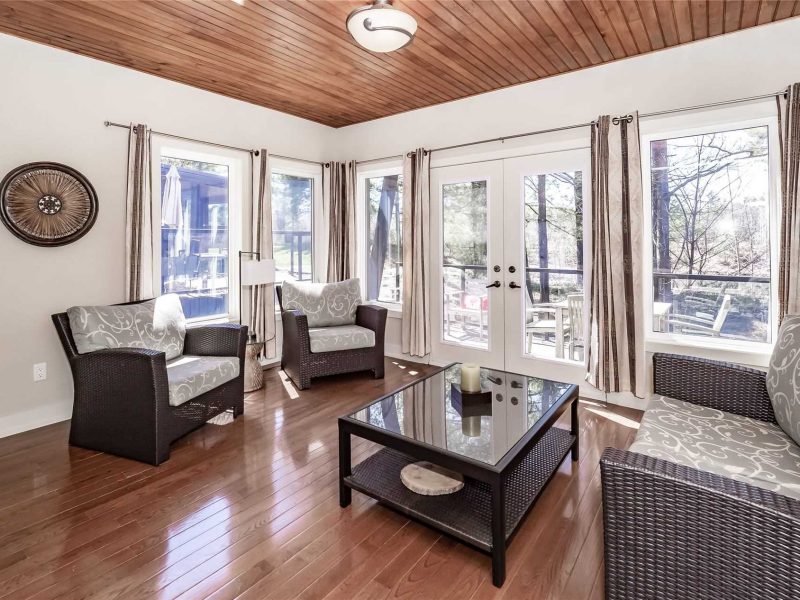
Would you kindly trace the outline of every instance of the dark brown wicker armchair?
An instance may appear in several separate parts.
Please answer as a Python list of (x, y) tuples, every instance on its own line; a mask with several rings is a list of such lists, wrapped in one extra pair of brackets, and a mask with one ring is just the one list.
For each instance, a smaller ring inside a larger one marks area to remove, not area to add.
[[(787, 600), (800, 598), (800, 501), (759, 487), (653, 457), (617, 449), (606, 449), (601, 459), (604, 517), (606, 593), (607, 600), (729, 600)], [(764, 421), (775, 422), (763, 372), (727, 363), (658, 353), (654, 357), (654, 393)]]
[(310, 388), (312, 378), (323, 376), (371, 370), (376, 379), (384, 377), (384, 340), (387, 312), (385, 308), (372, 305), (359, 305), (356, 314), (356, 325), (372, 330), (375, 337), (374, 347), (361, 348), (315, 353), (311, 353), (308, 322), (305, 314), (297, 310), (284, 310), (281, 286), (276, 286), (277, 297), (281, 308), (283, 333), (281, 367), (296, 386), (301, 390)]
[(67, 313), (58, 313), (52, 318), (70, 364), (74, 385), (74, 401), (69, 440), (70, 444), (157, 465), (168, 459), (172, 442), (203, 425), (207, 420), (229, 409), (237, 416), (244, 412), (244, 362), (247, 328), (233, 323), (187, 328), (184, 344), (184, 354), (202, 356), (226, 356), (239, 358), (239, 376), (176, 407), (170, 406), (165, 353), (137, 348), (119, 348), (79, 354), (73, 338)]

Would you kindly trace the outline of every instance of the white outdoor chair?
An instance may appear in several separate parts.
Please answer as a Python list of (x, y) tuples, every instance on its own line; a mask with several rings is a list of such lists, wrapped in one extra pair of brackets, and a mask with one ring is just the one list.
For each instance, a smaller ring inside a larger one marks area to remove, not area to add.
[(730, 312), (731, 298), (729, 294), (725, 293), (715, 315), (712, 314), (699, 312), (695, 316), (677, 314), (668, 317), (666, 321), (671, 330), (678, 333), (689, 334), (709, 335), (715, 337), (719, 337), (723, 326), (729, 312)]

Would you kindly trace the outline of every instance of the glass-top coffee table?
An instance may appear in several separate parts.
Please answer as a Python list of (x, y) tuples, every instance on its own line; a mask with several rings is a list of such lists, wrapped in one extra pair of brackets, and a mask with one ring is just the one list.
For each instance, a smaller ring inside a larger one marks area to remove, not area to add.
[[(350, 505), (352, 490), (357, 490), (404, 514), (491, 555), (493, 582), (498, 588), (505, 581), (505, 554), (507, 546), (542, 490), (569, 452), (578, 460), (578, 387), (573, 385), (481, 368), (481, 394), (465, 394), (460, 391), (461, 364), (453, 364), (419, 381), (371, 403), (339, 420), (340, 506)], [(464, 475), (464, 488), (452, 494), (432, 496), (418, 494), (406, 488), (400, 477), (401, 468), (416, 461), (428, 461)], [(376, 442), (384, 447), (354, 467), (351, 463), (351, 435)], [(567, 409), (571, 407), (571, 427), (570, 431), (552, 426)]]

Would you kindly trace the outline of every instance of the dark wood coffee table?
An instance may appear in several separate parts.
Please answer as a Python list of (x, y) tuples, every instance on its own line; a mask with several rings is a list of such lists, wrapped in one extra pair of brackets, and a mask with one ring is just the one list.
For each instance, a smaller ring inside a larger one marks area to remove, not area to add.
[[(460, 383), (460, 364), (454, 364), (339, 419), (340, 506), (347, 507), (351, 502), (352, 489), (364, 493), (393, 509), (491, 555), (493, 583), (500, 588), (505, 580), (505, 558), (506, 548), (543, 489), (569, 452), (578, 461), (578, 386), (487, 369), (480, 370), (484, 396), (476, 402), (476, 395), (463, 401), (454, 385)], [(408, 490), (400, 480), (400, 471), (406, 464), (425, 460), (463, 474), (465, 487), (456, 493), (440, 496), (424, 496)], [(381, 444), (383, 448), (357, 465), (351, 465), (351, 435)], [(553, 426), (567, 408), (571, 408), (571, 427), (569, 431)]]

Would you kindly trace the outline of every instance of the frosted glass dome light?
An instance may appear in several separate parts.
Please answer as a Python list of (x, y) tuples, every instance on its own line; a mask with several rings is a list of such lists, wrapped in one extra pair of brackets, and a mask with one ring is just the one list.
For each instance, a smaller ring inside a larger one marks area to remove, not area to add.
[(412, 16), (393, 7), (392, 0), (373, 0), (372, 4), (358, 8), (351, 12), (347, 19), (346, 26), (353, 39), (361, 46), (370, 51), (383, 53), (390, 52), (400, 49), (411, 43), (417, 30), (417, 22)]

